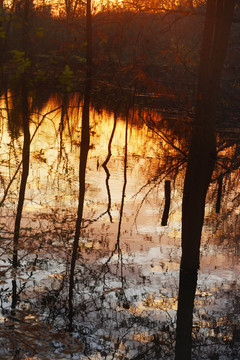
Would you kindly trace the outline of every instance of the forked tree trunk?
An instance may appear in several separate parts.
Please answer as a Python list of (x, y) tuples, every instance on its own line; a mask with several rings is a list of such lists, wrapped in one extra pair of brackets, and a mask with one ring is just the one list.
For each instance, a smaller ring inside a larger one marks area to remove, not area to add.
[(192, 325), (192, 315), (197, 277), (197, 273), (199, 266), (199, 256), (201, 235), (204, 217), (205, 204), (205, 200), (214, 167), (216, 156), (216, 118), (217, 101), (222, 71), (232, 19), (235, 0), (208, 0), (207, 5), (205, 24), (200, 61), (198, 88), (198, 93), (195, 122), (193, 130), (184, 185), (182, 211), (182, 252), (180, 276), (177, 319), (176, 360), (186, 360), (191, 359)]

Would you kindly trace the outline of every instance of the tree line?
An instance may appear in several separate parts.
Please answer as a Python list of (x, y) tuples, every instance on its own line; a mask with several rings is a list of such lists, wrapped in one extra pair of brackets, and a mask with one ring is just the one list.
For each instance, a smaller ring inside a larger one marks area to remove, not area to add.
[[(190, 1), (176, 3), (163, 1), (141, 2), (135, 0), (123, 2), (119, 5), (103, 3), (98, 12), (92, 8), (93, 55), (94, 70), (93, 77), (93, 84), (97, 93), (113, 87), (127, 89), (136, 88), (138, 92), (176, 95), (178, 99), (187, 103), (195, 96), (201, 34), (203, 29), (205, 6), (203, 1), (194, 2)], [(50, 86), (55, 90), (62, 91), (83, 90), (86, 65), (86, 42), (85, 9), (84, 3), (80, 1), (65, 1), (62, 7), (61, 13), (56, 16), (49, 3), (42, 2), (38, 4), (31, 0), (24, 1), (13, 1), (10, 7), (1, 1), (1, 36), (0, 47), (1, 87), (16, 87), (17, 80), (23, 72), (27, 76), (31, 88)], [(233, 80), (229, 81), (232, 69), (238, 65), (239, 55), (230, 58), (228, 64), (228, 81), (227, 85), (228, 93), (233, 91)], [(234, 44), (234, 53), (237, 54), (238, 45)]]

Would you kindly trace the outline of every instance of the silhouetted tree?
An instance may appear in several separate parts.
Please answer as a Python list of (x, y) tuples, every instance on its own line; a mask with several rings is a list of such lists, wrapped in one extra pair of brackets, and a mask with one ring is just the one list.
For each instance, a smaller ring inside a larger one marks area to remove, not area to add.
[(216, 158), (216, 115), (218, 95), (223, 67), (232, 20), (235, 0), (208, 0), (207, 5), (199, 71), (196, 112), (191, 141), (188, 161), (184, 184), (182, 210), (182, 253), (180, 275), (179, 294), (177, 320), (177, 332), (176, 355), (175, 359), (191, 359), (191, 346), (192, 316), (193, 307), (197, 278), (197, 273), (199, 266), (199, 254), (202, 228), (204, 219), (205, 201), (208, 188), (211, 180)]
[(66, 15), (67, 23), (70, 24), (72, 22), (77, 10), (80, 5), (83, 5), (83, 1), (79, 0), (64, 0)]
[(72, 252), (69, 285), (69, 330), (72, 331), (73, 327), (73, 317), (74, 313), (73, 304), (74, 279), (74, 275), (77, 258), (79, 241), (80, 236), (85, 194), (85, 181), (86, 167), (88, 155), (90, 138), (89, 119), (89, 110), (91, 97), (92, 81), (92, 21), (91, 0), (87, 0), (86, 7), (87, 7), (86, 18), (86, 36), (87, 40), (86, 63), (85, 93), (82, 114), (81, 146), (80, 147), (79, 175), (79, 196), (77, 217), (73, 247)]
[[(23, 72), (19, 78), (20, 86), (20, 112), (22, 116), (23, 136), (22, 164), (22, 173), (20, 186), (18, 203), (17, 208), (14, 231), (13, 252), (13, 285), (12, 306), (12, 310), (14, 313), (17, 302), (17, 296), (16, 273), (18, 265), (18, 249), (19, 245), (20, 225), (21, 221), (26, 189), (27, 181), (29, 172), (30, 150), (30, 141), (29, 118), (30, 114), (29, 109), (28, 90), (27, 75)], [(22, 48), (26, 54), (28, 47), (29, 43), (28, 22), (29, 22), (30, 8), (32, 4), (32, 0), (25, 0), (23, 6), (22, 29)]]

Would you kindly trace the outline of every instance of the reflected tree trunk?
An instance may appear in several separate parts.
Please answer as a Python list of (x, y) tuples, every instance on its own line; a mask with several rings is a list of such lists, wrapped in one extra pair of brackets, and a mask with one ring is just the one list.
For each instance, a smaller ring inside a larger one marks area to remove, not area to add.
[(197, 278), (197, 274), (199, 267), (199, 256), (201, 235), (204, 218), (205, 204), (205, 199), (210, 182), (216, 158), (216, 114), (218, 94), (220, 86), (221, 77), (227, 46), (233, 14), (235, 0), (208, 0), (200, 61), (198, 87), (198, 92), (195, 121), (190, 146), (189, 155), (184, 185), (182, 211), (182, 252), (180, 276), (177, 321), (176, 354), (175, 360), (191, 359), (192, 327), (192, 314)]
[[(22, 165), (23, 161), (23, 158), (17, 167), (16, 171), (14, 173), (5, 189), (3, 197), (0, 202), (0, 207), (2, 206), (8, 194), (8, 192), (19, 171)], [(30, 144), (32, 142), (40, 127), (48, 115), (60, 109), (62, 107), (58, 107), (52, 110), (51, 110), (43, 115), (42, 119), (38, 125), (37, 126), (30, 140)], [(8, 115), (7, 116), (8, 120), (10, 117), (8, 103), (8, 96), (6, 91), (5, 96), (6, 110)]]
[(59, 161), (59, 165), (62, 159), (63, 145), (64, 147), (63, 140), (63, 134), (65, 125), (65, 121), (68, 117), (69, 96), (69, 95), (66, 91), (65, 93), (64, 91), (62, 101), (61, 115), (59, 128), (60, 142)]
[(223, 181), (223, 177), (224, 176), (220, 175), (217, 182), (218, 186), (217, 196), (216, 207), (216, 213), (220, 213), (221, 204), (222, 194)]
[(87, 63), (85, 85), (85, 92), (82, 116), (81, 144), (80, 149), (79, 176), (79, 197), (77, 217), (74, 240), (73, 245), (71, 263), (70, 269), (69, 288), (69, 296), (68, 300), (69, 308), (69, 331), (73, 331), (73, 323), (74, 309), (73, 304), (74, 282), (74, 276), (77, 258), (82, 219), (84, 203), (85, 191), (85, 181), (86, 167), (89, 148), (90, 139), (89, 122), (89, 110), (91, 97), (92, 79), (92, 23), (91, 4), (91, 0), (87, 0), (86, 28), (87, 34), (87, 52), (86, 57)]
[[(127, 109), (126, 119), (125, 128), (125, 137), (124, 158), (124, 175), (121, 202), (118, 227), (117, 238), (116, 246), (114, 252), (117, 250), (119, 259), (120, 259), (120, 272), (121, 276), (122, 288), (124, 288), (123, 264), (122, 252), (120, 242), (122, 223), (124, 206), (126, 193), (127, 179), (127, 166), (128, 146), (128, 131), (129, 113), (129, 109)], [(123, 295), (125, 299), (125, 306), (129, 306), (125, 296), (124, 291), (122, 295)]]
[[(28, 77), (26, 73), (21, 75), (20, 84), (20, 113), (22, 117), (23, 134), (24, 136), (23, 142), (22, 159), (22, 172), (20, 185), (19, 196), (15, 221), (14, 231), (13, 248), (13, 269), (12, 292), (12, 299), (11, 310), (14, 315), (18, 299), (17, 286), (17, 269), (19, 265), (18, 255), (20, 228), (21, 221), (26, 189), (27, 182), (29, 171), (30, 149), (30, 140), (29, 119), (30, 113), (29, 109), (28, 90)], [(23, 7), (22, 32), (22, 48), (25, 52), (27, 54), (29, 43), (29, 27), (28, 20), (29, 22), (30, 9), (32, 4), (32, 0), (25, 0)]]
[(117, 234), (117, 238), (115, 246), (110, 256), (104, 265), (108, 270), (108, 264), (112, 258), (116, 251), (117, 251), (121, 264), (121, 275), (122, 285), (124, 281), (123, 277), (122, 258), (122, 253), (120, 243), (121, 231), (123, 214), (125, 198), (126, 194), (127, 178), (127, 165), (128, 145), (128, 130), (129, 114), (129, 110), (128, 108), (126, 116), (125, 131), (125, 137), (124, 158), (124, 174), (122, 191), (121, 202), (120, 210), (119, 215), (118, 229)]
[(122, 194), (121, 203), (119, 220), (117, 238), (117, 244), (116, 244), (118, 252), (120, 253), (121, 252), (120, 243), (121, 228), (123, 213), (125, 197), (127, 182), (127, 165), (128, 145), (128, 126), (129, 110), (127, 110), (126, 120), (125, 129), (125, 138), (124, 157), (124, 179), (123, 183)]
[(21, 110), (23, 125), (23, 130), (24, 136), (22, 156), (22, 173), (20, 186), (18, 203), (14, 231), (13, 256), (13, 279), (12, 283), (13, 287), (12, 304), (11, 308), (13, 313), (14, 313), (17, 303), (17, 296), (16, 275), (18, 264), (18, 251), (19, 243), (20, 225), (21, 221), (24, 202), (26, 188), (29, 171), (30, 147), (30, 142), (29, 119), (29, 112), (28, 93), (27, 89), (26, 84), (23, 83), (21, 91)]
[(109, 216), (110, 220), (110, 222), (112, 222), (111, 207), (111, 196), (110, 189), (109, 185), (110, 173), (107, 167), (107, 165), (110, 159), (112, 154), (111, 151), (111, 147), (113, 139), (115, 132), (117, 121), (117, 114), (115, 109), (114, 116), (114, 122), (112, 132), (109, 140), (108, 147), (108, 153), (106, 158), (102, 165), (103, 168), (106, 173), (106, 186), (108, 197), (108, 203), (107, 212)]

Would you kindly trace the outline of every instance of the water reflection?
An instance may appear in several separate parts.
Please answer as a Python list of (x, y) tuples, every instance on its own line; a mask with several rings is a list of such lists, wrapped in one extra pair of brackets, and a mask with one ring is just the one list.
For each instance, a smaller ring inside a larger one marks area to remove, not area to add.
[[(185, 152), (187, 144), (177, 131), (167, 127), (161, 114), (152, 110), (128, 112), (129, 121), (126, 127), (126, 112), (119, 108), (112, 112), (91, 108), (89, 113), (91, 139), (86, 168), (86, 178), (85, 199), (77, 262), (75, 271), (76, 281), (73, 304), (76, 333), (85, 350), (77, 350), (84, 359), (91, 355), (93, 359), (110, 357), (132, 359), (174, 358), (175, 329), (179, 263), (180, 259), (181, 205), (185, 157), (159, 136), (159, 130), (165, 133), (168, 139)], [(54, 95), (41, 109), (34, 106), (30, 98), (31, 112), (30, 121), (31, 145), (30, 168), (23, 211), (21, 235), (19, 241), (19, 255), (22, 263), (17, 284), (21, 290), (16, 318), (23, 314), (22, 306), (29, 306), (29, 313), (37, 308), (40, 322), (47, 320), (59, 329), (67, 323), (67, 289), (78, 202), (78, 176), (79, 148), (81, 141), (81, 118), (83, 102), (77, 94), (68, 98)], [(239, 234), (237, 226), (239, 207), (238, 189), (239, 171), (224, 175), (220, 214), (216, 214), (217, 183), (212, 183), (207, 200), (206, 224), (204, 228), (201, 264), (193, 319), (194, 352), (204, 348), (208, 337), (211, 341), (212, 354), (237, 350), (239, 331), (238, 295), (239, 283)], [(23, 143), (23, 134), (21, 126), (13, 132), (8, 121), (13, 102), (3, 97), (1, 104), (1, 196), (4, 200), (1, 207), (1, 295), (3, 319), (1, 323), (2, 332), (10, 307), (9, 301), (12, 264), (9, 260), (9, 249), (12, 242), (21, 174), (21, 151)], [(171, 181), (171, 194), (167, 226), (163, 227), (161, 223), (165, 204), (165, 180)], [(237, 150), (233, 145), (226, 150), (222, 150), (220, 159), (225, 165)], [(149, 119), (154, 120), (157, 126), (156, 131), (151, 130), (147, 125)], [(115, 249), (118, 237), (121, 262)]]

